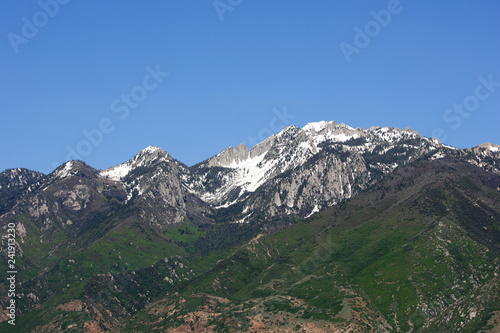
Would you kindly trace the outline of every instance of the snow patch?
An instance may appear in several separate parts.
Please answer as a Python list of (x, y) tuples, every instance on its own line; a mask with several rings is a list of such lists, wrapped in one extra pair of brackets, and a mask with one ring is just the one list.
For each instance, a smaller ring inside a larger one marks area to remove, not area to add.
[(231, 202), (226, 202), (225, 204), (214, 207), (215, 209), (226, 208), (230, 207), (231, 206), (237, 202), (238, 201), (237, 199)]
[(254, 213), (252, 212), (241, 219), (234, 222), (235, 223), (240, 223), (238, 224), (244, 223), (248, 223), (251, 221), (244, 222)]
[(159, 150), (163, 150), (159, 147), (153, 146), (149, 146), (147, 147), (140, 152), (143, 153), (148, 153), (150, 154), (155, 152)]
[(106, 170), (102, 170), (100, 173), (101, 176), (108, 178), (112, 180), (118, 181), (122, 179), (132, 170), (132, 166), (131, 163), (125, 163), (111, 168)]
[(264, 161), (265, 153), (261, 154), (252, 158), (249, 157), (245, 160), (238, 162), (235, 161), (227, 167), (237, 170), (236, 176), (233, 183), (235, 187), (241, 186), (245, 191), (253, 192), (261, 185), (267, 180), (266, 173), (271, 170), (275, 163), (275, 161)]
[(313, 147), (312, 146), (309, 142), (305, 141), (304, 141), (299, 144), (299, 148), (302, 148), (307, 149), (313, 151)]
[(60, 178), (64, 178), (69, 176), (70, 174), (71, 176), (71, 170), (72, 170), (74, 166), (74, 162), (72, 161), (68, 161), (70, 162), (65, 163), (64, 167), (56, 172), (56, 177)]
[(433, 155), (431, 156), (430, 160), (434, 160), (439, 159), (446, 157), (446, 154), (444, 152), (440, 151), (437, 152)]
[[(130, 160), (124, 163), (110, 168), (105, 170), (100, 170), (100, 176), (105, 177), (112, 180), (118, 181), (122, 179), (128, 175), (133, 169), (146, 165), (152, 159), (146, 155), (150, 155), (159, 151), (163, 151), (160, 147), (148, 146), (140, 152)], [(168, 153), (164, 153), (166, 155), (157, 160), (159, 161), (169, 162), (168, 157)]]
[(314, 214), (315, 213), (319, 212), (319, 208), (318, 205), (315, 205), (315, 206), (311, 212), (311, 213), (306, 216), (306, 218), (308, 218)]
[(307, 132), (312, 130), (312, 131), (316, 132), (320, 132), (321, 131), (327, 126), (328, 122), (326, 121), (322, 121), (318, 122), (314, 122), (306, 124), (302, 129), (303, 130)]
[(447, 148), (450, 149), (455, 150), (459, 150), (459, 148), (458, 148), (444, 144), (442, 144), (442, 146)]

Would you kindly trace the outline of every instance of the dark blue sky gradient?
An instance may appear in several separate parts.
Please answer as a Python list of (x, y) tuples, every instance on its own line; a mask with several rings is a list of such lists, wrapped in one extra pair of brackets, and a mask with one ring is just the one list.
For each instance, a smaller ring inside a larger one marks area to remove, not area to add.
[[(95, 168), (106, 168), (125, 161), (148, 145), (160, 146), (181, 162), (192, 165), (242, 141), (251, 145), (268, 134), (292, 124), (302, 127), (308, 122), (334, 120), (354, 127), (387, 126), (413, 129), (426, 136), (438, 136), (444, 143), (461, 148), (471, 147), (487, 141), (500, 144), (500, 1), (373, 1), (362, 3), (351, 1), (265, 1), (261, 0), (173, 1), (151, 1), (43, 0), (38, 2), (2, 1), (0, 5), (0, 91), (1, 97), (0, 168), (25, 167), (46, 173), (75, 155)], [(357, 47), (357, 52), (345, 57), (341, 44)], [(361, 46), (356, 26), (370, 39)], [(372, 11), (387, 20), (381, 24), (375, 20)], [(456, 109), (453, 104), (465, 104), (471, 111)], [(24, 25), (36, 23), (36, 35)], [(160, 72), (155, 80), (150, 71)], [(486, 87), (483, 80), (493, 81)]]

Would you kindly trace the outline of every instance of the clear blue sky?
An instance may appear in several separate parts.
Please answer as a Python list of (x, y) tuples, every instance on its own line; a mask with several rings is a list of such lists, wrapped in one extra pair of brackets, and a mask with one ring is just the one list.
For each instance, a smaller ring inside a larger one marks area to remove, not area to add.
[(47, 173), (68, 159), (68, 148), (93, 167), (101, 169), (126, 161), (148, 145), (160, 146), (178, 160), (192, 165), (241, 142), (252, 144), (287, 125), (304, 126), (308, 121), (333, 120), (355, 127), (388, 126), (413, 129), (426, 136), (438, 135), (444, 143), (461, 148), (471, 147), (487, 141), (500, 144), (500, 2), (496, 0), (476, 1), (332, 1), (266, 1), (262, 0), (152, 1), (43, 0), (38, 1), (1, 1), (0, 6), (0, 106), (1, 110), (0, 169), (23, 167)]

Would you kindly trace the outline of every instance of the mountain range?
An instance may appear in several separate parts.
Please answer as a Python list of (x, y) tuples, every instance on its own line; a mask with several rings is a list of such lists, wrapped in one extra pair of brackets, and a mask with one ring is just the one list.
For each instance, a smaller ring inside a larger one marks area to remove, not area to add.
[(82, 161), (68, 161), (48, 175), (18, 167), (0, 172), (0, 220), (2, 228), (0, 302), (2, 306), (0, 330), (9, 331), (7, 271), (7, 228), (14, 223), (16, 233), (16, 266), (18, 286), (16, 297), (16, 329), (20, 332), (164, 332), (455, 332), (493, 332), (500, 328), (499, 267), (500, 237), (500, 146), (488, 142), (470, 149), (459, 149), (442, 144), (439, 140), (425, 137), (412, 130), (384, 127), (358, 128), (322, 121), (299, 128), (292, 125), (250, 149), (241, 143), (189, 168), (159, 147), (147, 147), (130, 160), (105, 170), (96, 170)]

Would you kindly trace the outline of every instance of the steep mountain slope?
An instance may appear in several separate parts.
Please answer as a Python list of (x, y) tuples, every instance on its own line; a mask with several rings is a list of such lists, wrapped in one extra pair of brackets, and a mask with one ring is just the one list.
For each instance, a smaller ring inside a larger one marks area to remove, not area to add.
[(16, 199), (26, 193), (34, 190), (36, 187), (39, 180), (45, 176), (41, 173), (22, 168), (17, 168), (15, 169), (9, 169), (0, 173), (0, 216), (11, 209), (15, 203)]
[[(189, 230), (193, 242), (201, 229), (213, 223), (210, 218), (205, 217), (205, 213), (212, 211), (203, 202), (183, 190), (180, 183), (179, 164), (161, 149), (148, 147), (126, 164), (131, 166), (121, 180), (114, 176), (120, 167), (99, 172), (79, 160), (67, 162), (52, 173), (39, 179), (36, 190), (26, 192), (14, 199), (13, 207), (0, 217), (2, 228), (6, 228), (9, 223), (16, 223), (16, 265), (19, 271), (18, 278), (22, 283), (22, 291), (18, 295), (18, 308), (21, 313), (31, 311), (55, 296), (70, 295), (100, 274), (137, 270), (153, 264), (162, 258), (185, 254), (188, 244), (178, 230)], [(0, 254), (4, 266), (7, 262), (5, 231), (2, 238), (2, 250)], [(8, 269), (3, 269), (0, 276), (5, 281)], [(3, 293), (0, 298), (4, 305), (7, 300), (7, 293)], [(0, 288), (6, 291), (3, 283)]]
[[(372, 221), (372, 228), (382, 228), (390, 240), (399, 238), (400, 224), (384, 229), (388, 224), (376, 214), (415, 215), (405, 233), (412, 234), (422, 226), (421, 220), (437, 217), (445, 224), (445, 217), (422, 209), (433, 201), (423, 199), (442, 192), (418, 192), (427, 186), (442, 186), (447, 199), (444, 211), (458, 214), (449, 220), (458, 225), (468, 218), (472, 227), (453, 230), (452, 240), (461, 241), (467, 237), (472, 239), (471, 247), (482, 244), (495, 254), (499, 243), (490, 224), (497, 220), (498, 185), (495, 177), (500, 175), (500, 148), (492, 143), (469, 149), (453, 149), (410, 130), (375, 127), (369, 129), (355, 128), (333, 122), (309, 123), (302, 129), (292, 125), (249, 150), (243, 145), (227, 150), (195, 166), (187, 167), (158, 147), (147, 147), (127, 162), (105, 170), (97, 170), (80, 161), (69, 161), (47, 175), (24, 169), (11, 169), (0, 173), (0, 193), (1, 199), (0, 224), (2, 228), (0, 280), (7, 281), (7, 224), (16, 224), (16, 262), (19, 285), (17, 296), (18, 317), (23, 319), (16, 328), (22, 331), (63, 331), (70, 327), (76, 331), (109, 330), (168, 293), (180, 292), (197, 303), (200, 297), (184, 294), (224, 265), (229, 265), (225, 258), (242, 254), (240, 247), (256, 237), (286, 229), (300, 220), (333, 205), (338, 205), (336, 212), (344, 210), (345, 200), (363, 193), (373, 193), (370, 207), (358, 202), (356, 209), (349, 203), (353, 218), (343, 217), (345, 228), (332, 231), (324, 226), (332, 221), (321, 220), (318, 229), (327, 234), (350, 230), (363, 222), (358, 211), (364, 211), (363, 219)], [(414, 180), (401, 181), (394, 192), (388, 182), (393, 172), (422, 159), (429, 159), (434, 168), (443, 167), (439, 177), (420, 168), (419, 188), (414, 186)], [(268, 258), (263, 263), (271, 263), (283, 273), (291, 267), (287, 258), (312, 252), (312, 247), (290, 248), (278, 242), (278, 256), (272, 248), (262, 249), (259, 237), (251, 242), (257, 251), (265, 251)], [(263, 280), (262, 266), (256, 266), (251, 276), (245, 276), (247, 269), (237, 260), (236, 270), (243, 275), (231, 278), (233, 294), (251, 295), (254, 277)], [(406, 327), (399, 317), (387, 318), (389, 311), (363, 298), (368, 312), (381, 318), (380, 327)], [(463, 313), (463, 308), (454, 303), (456, 307), (438, 308), (442, 316), (425, 315), (425, 324), (440, 323)], [(464, 208), (471, 202), (490, 214), (491, 220), (481, 216), (481, 223), (476, 223), (479, 212), (473, 208), (463, 211), (458, 194), (465, 195)], [(317, 232), (304, 224), (289, 230), (312, 237)], [(5, 308), (8, 301), (6, 284), (0, 281), (0, 305)], [(476, 271), (490, 275), (490, 264), (485, 264)], [(485, 294), (495, 289), (495, 283), (481, 286)], [(311, 307), (311, 320), (324, 317)], [(474, 196), (489, 190), (490, 200), (481, 195), (476, 203)], [(239, 277), (244, 278), (246, 291), (239, 291)], [(221, 295), (231, 300), (226, 311), (233, 311), (234, 299)], [(384, 178), (383, 191), (373, 185)], [(309, 238), (308, 245), (315, 244), (323, 238)], [(480, 255), (479, 262), (486, 263), (490, 258)], [(410, 192), (415, 196), (413, 204), (406, 197)], [(349, 235), (340, 246), (350, 246)], [(7, 319), (4, 311), (0, 311), (0, 322)], [(187, 300), (188, 312), (196, 308)], [(238, 323), (237, 319), (225, 316), (231, 322)], [(210, 298), (212, 303), (226, 300)], [(280, 295), (297, 297), (287, 292)], [(397, 193), (405, 193), (404, 201)], [(369, 263), (360, 259), (360, 265)]]
[(283, 231), (265, 236), (260, 235), (177, 292), (170, 293), (121, 325), (118, 331), (149, 332), (157, 330), (166, 332), (245, 331), (274, 332), (492, 332), (499, 327), (497, 312), (500, 306), (498, 271), (500, 267), (500, 177), (453, 158), (441, 158), (430, 161), (421, 161), (399, 169), (354, 198), (316, 215)]
[(102, 181), (98, 176), (98, 171), (79, 161), (71, 161), (58, 168), (50, 175), (41, 179), (37, 189), (20, 197), (11, 210), (0, 217), (3, 222), (7, 223), (12, 222), (16, 223), (18, 243), (24, 245), (20, 252), (30, 258), (36, 259), (54, 251), (63, 243), (76, 236), (91, 226), (101, 216), (105, 216), (124, 200), (124, 193), (110, 184)]
[(125, 163), (100, 172), (100, 176), (112, 180), (121, 185), (123, 189), (127, 192), (127, 202), (135, 197), (135, 204), (140, 211), (139, 214), (142, 219), (161, 227), (171, 223), (177, 223), (181, 222), (186, 214), (186, 204), (184, 200), (185, 194), (182, 188), (180, 176), (180, 170), (183, 166), (160, 148), (156, 147), (147, 147), (129, 161)]

